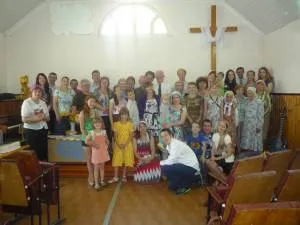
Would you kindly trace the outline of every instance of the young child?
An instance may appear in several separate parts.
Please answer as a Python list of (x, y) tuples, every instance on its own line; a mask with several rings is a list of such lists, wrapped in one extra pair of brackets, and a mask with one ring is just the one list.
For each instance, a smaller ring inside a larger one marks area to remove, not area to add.
[(186, 142), (192, 149), (200, 162), (203, 155), (203, 148), (201, 147), (202, 143), (203, 142), (205, 141), (204, 137), (200, 135), (200, 126), (198, 123), (194, 122), (192, 124), (192, 134), (190, 135), (186, 138)]
[(226, 179), (226, 174), (227, 176), (230, 172), (234, 162), (234, 153), (233, 155), (234, 150), (232, 146), (231, 138), (229, 134), (227, 134), (228, 126), (226, 122), (222, 120), (219, 124), (218, 128), (218, 132), (213, 135), (212, 140), (213, 145), (212, 148), (212, 155), (210, 159), (206, 160), (207, 167), (208, 167), (211, 172), (217, 173), (221, 176), (225, 182)]
[(212, 135), (213, 137), (212, 128), (212, 124), (210, 120), (206, 119), (202, 121), (202, 128), (200, 134), (200, 138), (202, 141), (201, 145), (202, 151), (202, 155), (201, 159), (202, 163), (199, 165), (203, 166), (201, 168), (201, 172), (203, 185), (205, 185), (207, 184), (208, 174), (208, 170), (205, 161), (211, 157), (212, 153)]
[(127, 93), (128, 100), (126, 106), (129, 112), (130, 118), (132, 121), (134, 125), (135, 129), (137, 129), (139, 125), (139, 113), (137, 105), (135, 98), (134, 90), (130, 89), (132, 90), (128, 90)]
[[(106, 130), (104, 128), (103, 121), (100, 119), (94, 119), (93, 121), (93, 125), (94, 129), (87, 135), (86, 140), (86, 144), (92, 147), (92, 155), (91, 160), (94, 166), (94, 178), (95, 186), (94, 186), (96, 190), (99, 190), (101, 186), (104, 187), (105, 185), (104, 178), (105, 172), (104, 170), (105, 162), (109, 161), (110, 159), (108, 152), (108, 148), (109, 142), (108, 138), (106, 134)], [(100, 186), (99, 183), (99, 171), (100, 173)]]
[(126, 107), (122, 107), (119, 113), (120, 117), (120, 121), (114, 123), (113, 126), (114, 137), (113, 156), (112, 165), (114, 168), (114, 177), (107, 182), (111, 183), (115, 183), (119, 181), (118, 173), (120, 167), (124, 166), (123, 171), (122, 181), (127, 183), (127, 167), (133, 167), (134, 161), (133, 139), (134, 133), (134, 128), (133, 124), (130, 120), (129, 113), (128, 109)]

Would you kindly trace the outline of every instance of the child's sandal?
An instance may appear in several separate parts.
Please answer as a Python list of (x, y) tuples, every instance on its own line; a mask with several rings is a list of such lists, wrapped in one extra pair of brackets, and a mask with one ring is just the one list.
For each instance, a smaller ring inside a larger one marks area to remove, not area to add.
[(122, 177), (122, 182), (127, 182), (127, 177), (125, 176)]
[(113, 177), (112, 179), (108, 181), (109, 184), (116, 183), (120, 180), (119, 179), (118, 177)]

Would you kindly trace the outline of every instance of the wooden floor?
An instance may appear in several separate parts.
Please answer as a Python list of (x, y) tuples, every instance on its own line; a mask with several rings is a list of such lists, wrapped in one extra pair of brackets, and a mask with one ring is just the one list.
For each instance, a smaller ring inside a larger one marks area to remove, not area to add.
[[(123, 224), (138, 225), (154, 225), (158, 224), (169, 225), (205, 225), (205, 217), (206, 209), (202, 206), (207, 197), (207, 192), (202, 188), (196, 188), (186, 195), (182, 196), (176, 196), (172, 193), (168, 191), (166, 183), (162, 183), (150, 185), (142, 185), (136, 184), (131, 181), (120, 184), (113, 184), (98, 192), (88, 187), (86, 179), (80, 178), (63, 178), (61, 181), (61, 190), (62, 212), (67, 221), (63, 224), (70, 225), (119, 225)], [(30, 225), (29, 219), (24, 219), (17, 224), (24, 225)], [(51, 208), (51, 214), (55, 215), (55, 208)], [(112, 205), (112, 199), (114, 195), (115, 203), (116, 204)], [(43, 215), (43, 225), (46, 224), (45, 217)]]

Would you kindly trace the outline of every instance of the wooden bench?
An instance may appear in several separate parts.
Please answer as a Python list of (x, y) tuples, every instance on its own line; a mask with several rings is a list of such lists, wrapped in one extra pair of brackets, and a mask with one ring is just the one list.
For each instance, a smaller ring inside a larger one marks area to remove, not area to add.
[(287, 170), (281, 181), (277, 187), (275, 193), (275, 200), (278, 201), (300, 201), (300, 170)]
[(272, 199), (274, 188), (276, 184), (277, 180), (277, 175), (275, 171), (265, 171), (267, 172), (252, 173), (244, 175), (239, 176), (231, 177), (228, 185), (228, 189), (223, 197), (219, 195), (215, 187), (207, 187), (208, 195), (208, 201), (207, 218), (209, 219), (211, 215), (211, 209), (214, 203), (216, 203), (217, 213), (227, 220), (228, 217), (233, 204), (246, 203), (253, 203), (270, 202)]
[(220, 224), (227, 225), (300, 225), (300, 202), (279, 202), (277, 203), (267, 203), (245, 204), (237, 204), (232, 207), (230, 214), (227, 220), (216, 217), (209, 222), (209, 225), (222, 225)]

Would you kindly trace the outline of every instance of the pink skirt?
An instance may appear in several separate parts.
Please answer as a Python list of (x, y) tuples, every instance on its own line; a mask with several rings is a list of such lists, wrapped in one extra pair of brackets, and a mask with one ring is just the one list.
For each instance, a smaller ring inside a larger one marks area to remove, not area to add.
[(97, 148), (92, 148), (92, 154), (91, 161), (93, 164), (97, 164), (104, 163), (110, 160), (110, 157), (108, 152), (108, 148), (106, 147), (101, 147), (103, 148), (95, 149)]

